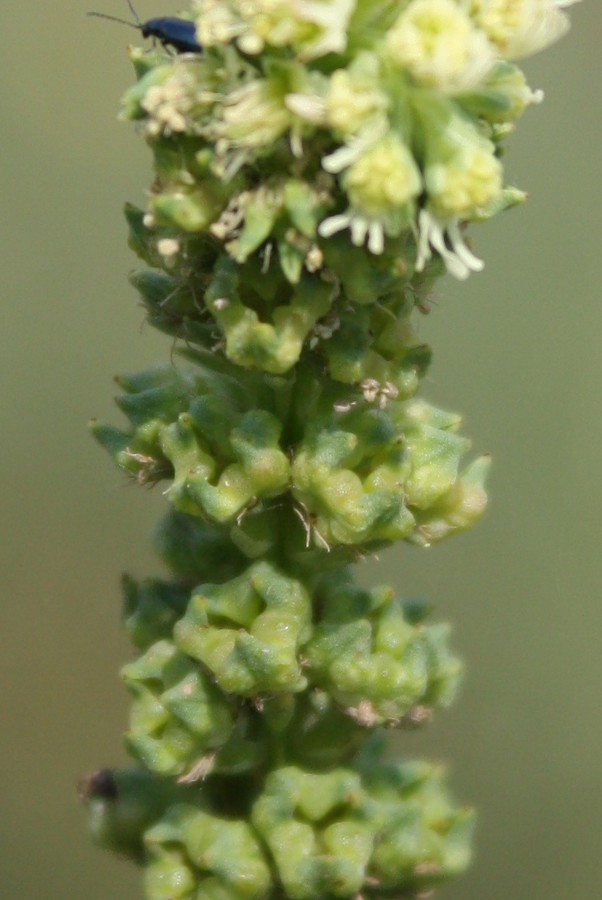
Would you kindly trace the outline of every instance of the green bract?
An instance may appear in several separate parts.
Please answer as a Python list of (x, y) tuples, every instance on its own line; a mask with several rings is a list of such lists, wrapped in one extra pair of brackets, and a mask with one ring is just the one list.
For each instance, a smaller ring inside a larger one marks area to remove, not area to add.
[(384, 766), (377, 751), (385, 730), (420, 726), (454, 698), (462, 667), (448, 646), (448, 626), (427, 623), (424, 603), (403, 601), (388, 587), (361, 589), (353, 581), (350, 564), (400, 539), (421, 548), (472, 526), (485, 509), (488, 456), (465, 461), (471, 442), (460, 434), (461, 419), (416, 396), (432, 355), (416, 328), (435, 280), (446, 272), (463, 279), (484, 265), (469, 248), (465, 229), (525, 200), (523, 192), (504, 184), (503, 142), (528, 106), (541, 100), (514, 61), (558, 39), (568, 23), (557, 0), (198, 0), (185, 16), (203, 49), (198, 54), (131, 49), (137, 80), (124, 98), (120, 117), (137, 123), (154, 157), (154, 175), (145, 210), (126, 205), (130, 245), (141, 264), (130, 276), (150, 323), (176, 341), (170, 363), (118, 379), (124, 427), (92, 426), (119, 468), (139, 484), (161, 484), (167, 510), (155, 534), (155, 546), (169, 572), (157, 579), (124, 578), (123, 622), (139, 656), (121, 670), (133, 703), (125, 742), (139, 769), (96, 772), (81, 783), (96, 840), (142, 864), (148, 900), (348, 900), (419, 896), (468, 866), (473, 813), (451, 806), (440, 770), (421, 762)]

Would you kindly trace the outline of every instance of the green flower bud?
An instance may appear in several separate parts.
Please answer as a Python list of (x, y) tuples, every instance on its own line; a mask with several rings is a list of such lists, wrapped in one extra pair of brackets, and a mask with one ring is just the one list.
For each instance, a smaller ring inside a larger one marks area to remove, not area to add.
[(483, 32), (474, 26), (469, 13), (460, 8), (453, 0), (414, 0), (406, 5), (396, 22), (386, 35), (386, 45), (394, 64), (408, 71), (417, 83), (451, 93), (460, 92), (479, 83), (494, 62), (494, 50)]
[(427, 612), (414, 606), (406, 608), (395, 598), (392, 589), (384, 587), (366, 591), (356, 587), (348, 580), (338, 577), (326, 582), (317, 595), (321, 616), (304, 651), (310, 679), (334, 698), (358, 724), (370, 727), (384, 723), (424, 721), (431, 705), (448, 705), (454, 697), (462, 665), (451, 655), (447, 646), (448, 629), (443, 626), (424, 627), (421, 622)]
[(514, 59), (532, 55), (556, 41), (565, 34), (569, 26), (568, 16), (558, 7), (569, 4), (555, 0), (488, 0), (475, 0), (473, 13), (477, 23), (496, 46), (500, 54), (507, 59)]
[(287, 896), (295, 900), (302, 900), (325, 895), (345, 897), (354, 895), (362, 886), (373, 843), (373, 829), (356, 812), (363, 798), (359, 776), (350, 770), (337, 769), (326, 774), (311, 774), (290, 766), (273, 772), (266, 781), (264, 792), (253, 806), (252, 819), (254, 826), (268, 846)]
[(366, 814), (378, 823), (378, 834), (370, 861), (370, 871), (377, 892), (398, 891), (402, 888), (409, 893), (421, 892), (463, 872), (469, 864), (471, 856), (470, 844), (474, 827), (474, 813), (468, 809), (455, 809), (451, 806), (444, 783), (442, 770), (424, 763), (406, 763), (395, 766), (374, 765), (362, 772), (363, 783), (369, 798)]
[(213, 675), (220, 688), (228, 693), (250, 696), (287, 691), (297, 692), (305, 688), (307, 681), (302, 674), (298, 655), (300, 646), (310, 634), (310, 599), (300, 583), (283, 575), (269, 563), (256, 563), (236, 579), (221, 585), (204, 585), (194, 591), (186, 614), (177, 624), (174, 634), (177, 646), (186, 653), (202, 662)]
[(183, 186), (177, 184), (172, 187), (165, 187), (151, 199), (150, 212), (159, 226), (171, 225), (191, 233), (206, 231), (211, 223), (217, 218), (223, 206), (223, 199), (213, 182), (198, 183), (195, 190), (187, 189)]
[(163, 332), (203, 347), (210, 347), (216, 338), (214, 326), (207, 316), (200, 314), (193, 290), (182, 286), (171, 276), (159, 270), (137, 270), (129, 276), (131, 284), (138, 290), (147, 313), (147, 319), (149, 323)]
[(414, 401), (405, 408), (405, 423), (404, 436), (409, 452), (411, 463), (405, 486), (409, 504), (420, 509), (426, 509), (447, 493), (457, 480), (458, 467), (461, 457), (470, 446), (470, 442), (454, 433), (461, 422), (460, 417), (452, 416), (445, 422), (436, 422), (435, 418), (439, 412), (422, 401)]
[[(289, 462), (285, 453), (278, 447), (281, 425), (273, 414), (261, 409), (253, 409), (241, 416), (235, 407), (239, 399), (230, 393), (231, 386), (227, 378), (221, 378), (218, 396), (210, 392), (215, 379), (211, 373), (196, 372), (184, 375), (166, 369), (119, 380), (128, 392), (118, 401), (136, 428), (131, 435), (118, 430), (94, 426), (95, 435), (114, 457), (118, 465), (142, 483), (172, 474), (173, 482), (167, 493), (176, 510), (193, 515), (206, 515), (219, 523), (231, 519), (252, 502), (279, 494), (288, 487)], [(146, 413), (154, 417), (143, 421)], [(231, 463), (224, 466), (224, 457)]]
[(469, 111), (482, 117), (494, 124), (513, 123), (520, 118), (529, 105), (540, 103), (543, 99), (543, 91), (533, 91), (529, 88), (524, 73), (516, 66), (508, 62), (501, 61), (496, 64), (479, 90), (461, 98), (462, 106)]
[(156, 579), (140, 583), (126, 574), (122, 581), (124, 600), (122, 617), (130, 639), (135, 646), (144, 649), (160, 640), (171, 637), (172, 627), (185, 610), (189, 597), (189, 590), (180, 586)]
[(299, 359), (304, 342), (316, 322), (329, 311), (332, 298), (332, 288), (324, 282), (306, 275), (302, 277), (286, 304), (278, 305), (271, 310), (270, 321), (262, 321), (254, 310), (242, 302), (238, 293), (237, 278), (224, 291), (221, 283), (217, 280), (210, 287), (206, 296), (207, 305), (224, 334), (226, 342), (225, 352), (229, 359), (238, 365), (256, 367), (273, 374), (286, 373)]
[(379, 121), (389, 108), (391, 100), (382, 88), (379, 61), (375, 54), (361, 51), (347, 69), (338, 69), (332, 74), (324, 101), (326, 118), (329, 124), (335, 131), (344, 135), (357, 134), (369, 125)]
[(149, 856), (145, 870), (144, 877), (145, 895), (148, 900), (193, 900), (196, 892), (196, 881), (193, 869), (180, 849), (158, 848)]
[(133, 698), (130, 728), (126, 736), (127, 748), (151, 770), (162, 775), (180, 775), (190, 769), (201, 757), (210, 756), (229, 739), (233, 726), (232, 713), (228, 703), (208, 677), (193, 660), (181, 653), (168, 641), (160, 641), (149, 648), (143, 656), (123, 668), (122, 677)]
[(275, 496), (287, 488), (289, 477), (289, 463), (287, 457), (277, 446), (281, 425), (275, 417), (263, 410), (254, 410), (243, 416), (238, 427), (231, 431), (229, 436), (230, 452), (239, 460), (226, 466), (216, 479), (217, 460), (204, 450), (194, 417), (183, 413), (177, 421), (163, 430), (161, 436), (161, 449), (174, 466), (174, 481), (167, 494), (174, 506), (181, 511), (194, 514), (204, 513), (217, 522), (223, 522), (231, 519), (257, 498)]
[(411, 397), (417, 390), (420, 378), (424, 373), (430, 361), (430, 351), (428, 347), (417, 343), (413, 337), (407, 316), (397, 311), (397, 316), (386, 307), (380, 304), (342, 314), (334, 319), (332, 326), (320, 325), (314, 329), (314, 337), (319, 352), (325, 356), (331, 377), (348, 384), (357, 384), (364, 389), (370, 383), (374, 384), (379, 405), (385, 405), (389, 399), (403, 399)]
[(412, 538), (419, 544), (426, 546), (447, 536), (470, 528), (484, 513), (487, 503), (487, 496), (485, 488), (485, 482), (490, 468), (491, 460), (489, 456), (481, 456), (467, 467), (446, 494), (442, 496), (428, 513), (428, 518), (421, 513), (417, 513), (418, 531)]
[(297, 51), (301, 59), (314, 59), (329, 53), (343, 50), (346, 43), (346, 31), (354, 4), (348, 0), (328, 0), (317, 5), (312, 3), (299, 4), (293, 9), (287, 0), (253, 0), (247, 3), (240, 0), (228, 0), (224, 3), (217, 0), (196, 0), (198, 38), (201, 45), (216, 48), (234, 41), (244, 54), (258, 54), (266, 47), (282, 48), (289, 47)]
[(292, 767), (277, 770), (268, 777), (263, 793), (253, 807), (252, 818), (254, 826), (268, 846), (287, 896), (294, 900), (304, 900), (318, 896), (350, 897), (358, 891), (377, 897), (386, 894), (414, 893), (426, 889), (464, 870), (470, 859), (469, 842), (475, 816), (468, 810), (456, 810), (450, 805), (440, 771), (424, 764), (405, 764), (389, 767), (372, 763), (371, 769), (337, 769), (325, 774), (311, 773)]
[[(337, 544), (362, 544), (399, 539), (423, 541), (422, 527), (438, 514), (437, 506), (446, 496), (456, 505), (459, 501), (451, 493), (460, 491), (458, 470), (459, 460), (470, 444), (455, 434), (461, 420), (415, 400), (407, 405), (393, 400), (382, 410), (366, 409), (364, 403), (349, 410), (349, 404), (335, 408), (335, 414), (324, 428), (318, 419), (309, 427), (292, 464), (292, 492), (300, 505), (309, 539), (326, 546)], [(370, 402), (380, 397), (373, 384), (365, 384), (364, 397)], [(479, 514), (484, 508), (484, 496), (481, 488)]]
[[(343, 295), (354, 307), (381, 302), (390, 298), (396, 301), (405, 301), (406, 297), (404, 290), (411, 280), (413, 273), (413, 260), (415, 253), (415, 243), (406, 236), (388, 242), (382, 254), (376, 257), (363, 248), (356, 248), (351, 254), (349, 241), (341, 235), (335, 235), (323, 244), (325, 262), (340, 284)], [(413, 306), (412, 298), (408, 298), (408, 308), (403, 311), (410, 313)]]
[(260, 846), (249, 825), (243, 822), (221, 819), (201, 811), (197, 807), (188, 805), (171, 806), (163, 819), (145, 834), (145, 846), (150, 859), (146, 879), (146, 887), (149, 900), (170, 900), (174, 898), (207, 898), (211, 900), (261, 900), (268, 897), (271, 887), (271, 875)]

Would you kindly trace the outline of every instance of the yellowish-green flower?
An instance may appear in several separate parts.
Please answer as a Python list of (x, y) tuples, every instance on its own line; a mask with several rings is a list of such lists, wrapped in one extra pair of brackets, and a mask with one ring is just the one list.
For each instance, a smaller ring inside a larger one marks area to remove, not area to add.
[(237, 11), (235, 3), (224, 2), (224, 0), (197, 0), (192, 6), (197, 15), (196, 22), (196, 33), (201, 46), (210, 47), (228, 44), (245, 33), (245, 25)]
[(386, 36), (386, 46), (394, 63), (408, 70), (414, 79), (422, 85), (433, 87), (448, 93), (463, 91), (478, 85), (491, 67), (495, 59), (494, 49), (484, 32), (474, 24), (469, 15), (454, 0), (416, 0), (408, 4)]
[(474, 18), (497, 48), (499, 55), (506, 59), (518, 59), (534, 54), (555, 42), (565, 34), (569, 27), (569, 18), (560, 8), (576, 1), (573, 0), (516, 0), (472, 0)]
[(416, 269), (422, 270), (434, 250), (440, 255), (449, 272), (459, 279), (466, 278), (471, 271), (480, 271), (484, 265), (467, 247), (462, 234), (461, 223), (480, 216), (503, 197), (502, 165), (495, 155), (494, 146), (468, 121), (452, 114), (447, 107), (434, 105), (423, 121), (426, 146), (424, 173), (427, 202), (418, 217), (418, 239)]
[(429, 207), (441, 218), (453, 217), (465, 221), (475, 216), (479, 210), (496, 200), (502, 192), (502, 166), (495, 153), (493, 144), (478, 133), (474, 127), (457, 120), (447, 128), (443, 137), (434, 139), (432, 150), (427, 155), (424, 177)]
[(254, 79), (229, 92), (222, 101), (219, 115), (205, 133), (214, 143), (219, 162), (214, 165), (214, 173), (228, 178), (233, 175), (256, 154), (270, 151), (275, 141), (287, 130), (292, 120), (292, 114), (287, 108), (280, 88), (276, 81), (264, 79)]
[(254, 80), (247, 83), (229, 93), (223, 101), (220, 120), (217, 126), (218, 136), (234, 146), (257, 147), (268, 146), (284, 132), (290, 123), (290, 115), (279, 92), (274, 89), (274, 83), (267, 80)]
[[(396, 134), (390, 132), (352, 161), (342, 177), (342, 182), (350, 202), (350, 208), (344, 213), (327, 218), (320, 224), (319, 231), (322, 236), (326, 237), (346, 228), (350, 228), (353, 243), (360, 246), (368, 237), (368, 248), (375, 253), (381, 253), (384, 248), (384, 235), (398, 235), (403, 226), (407, 225), (412, 210), (412, 202), (422, 189), (422, 182), (419, 170), (409, 148)], [(322, 162), (327, 171), (338, 171), (337, 165), (331, 164), (336, 153)]]
[(141, 106), (148, 115), (145, 125), (146, 134), (150, 137), (155, 137), (161, 134), (168, 136), (175, 133), (191, 132), (195, 130), (193, 113), (203, 106), (204, 99), (194, 72), (183, 66), (176, 66), (171, 76), (162, 83), (150, 86), (141, 102)]
[(266, 45), (274, 47), (292, 47), (303, 60), (313, 59), (331, 52), (340, 52), (346, 48), (348, 23), (355, 6), (355, 0), (197, 0), (194, 7), (197, 14), (197, 33), (200, 43), (207, 47), (234, 41), (243, 52), (250, 54), (259, 54)]
[(356, 134), (365, 127), (369, 121), (385, 114), (390, 104), (390, 99), (380, 86), (380, 76), (378, 60), (375, 55), (367, 52), (359, 55), (350, 69), (337, 69), (331, 76), (325, 100), (326, 120), (332, 128), (345, 135)]
[(357, 0), (290, 0), (285, 5), (292, 6), (297, 16), (303, 21), (309, 24), (313, 37), (309, 40), (305, 40), (300, 48), (300, 58), (309, 59), (316, 58), (324, 55), (343, 51), (347, 44), (347, 28)]
[(413, 157), (406, 144), (396, 134), (390, 133), (375, 146), (351, 165), (345, 173), (343, 181), (352, 205), (364, 211), (367, 216), (376, 218), (404, 206), (420, 192), (421, 186), (420, 174)]

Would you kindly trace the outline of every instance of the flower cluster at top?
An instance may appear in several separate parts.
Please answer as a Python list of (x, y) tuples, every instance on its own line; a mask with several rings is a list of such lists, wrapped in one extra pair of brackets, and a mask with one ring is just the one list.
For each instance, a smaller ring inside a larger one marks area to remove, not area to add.
[(305, 272), (326, 276), (336, 265), (324, 255), (324, 240), (342, 232), (372, 255), (392, 254), (405, 281), (436, 257), (459, 279), (483, 266), (464, 241), (464, 223), (485, 219), (525, 198), (519, 190), (504, 186), (501, 146), (528, 105), (540, 101), (542, 92), (531, 90), (515, 60), (538, 51), (562, 36), (569, 24), (562, 9), (570, 0), (195, 0), (192, 13), (203, 54), (182, 54), (166, 62), (165, 56), (133, 52), (141, 82), (125, 98), (123, 117), (143, 120), (146, 135), (157, 148), (159, 179), (145, 222), (164, 233), (158, 250), (169, 264), (187, 252), (185, 242), (169, 228), (216, 238), (231, 259), (242, 265), (261, 247), (265, 269), (279, 265), (289, 282), (295, 285)]

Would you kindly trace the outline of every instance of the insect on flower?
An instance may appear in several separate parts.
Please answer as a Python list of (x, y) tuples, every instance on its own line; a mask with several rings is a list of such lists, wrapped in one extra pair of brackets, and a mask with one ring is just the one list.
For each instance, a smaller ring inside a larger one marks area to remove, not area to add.
[(195, 23), (190, 21), (175, 17), (162, 17), (150, 19), (145, 22), (141, 22), (130, 0), (127, 0), (131, 12), (136, 22), (132, 22), (99, 12), (89, 12), (88, 15), (110, 20), (126, 25), (140, 31), (144, 38), (156, 38), (166, 49), (169, 45), (178, 53), (202, 53), (202, 48), (196, 38)]

